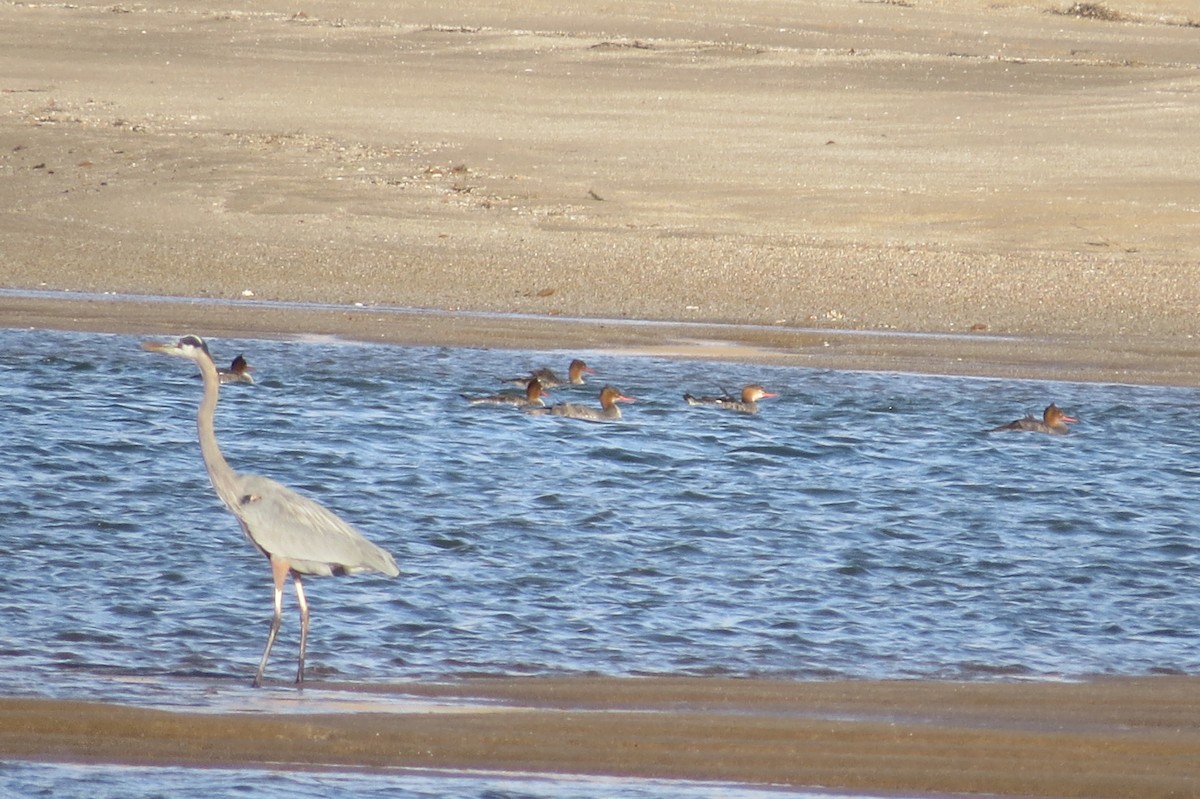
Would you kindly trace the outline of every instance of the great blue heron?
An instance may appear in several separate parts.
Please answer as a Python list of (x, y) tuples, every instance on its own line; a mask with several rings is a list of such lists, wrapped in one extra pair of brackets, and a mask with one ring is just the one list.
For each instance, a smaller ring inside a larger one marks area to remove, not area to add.
[(193, 360), (200, 368), (204, 391), (196, 417), (201, 454), (216, 493), (238, 520), (247, 539), (269, 559), (274, 579), (274, 613), (266, 645), (252, 685), (259, 687), (281, 622), (284, 584), (291, 574), (302, 620), (296, 683), (303, 683), (306, 644), (309, 626), (309, 612), (300, 575), (330, 576), (362, 572), (379, 572), (392, 577), (400, 574), (393, 558), (325, 507), (266, 477), (236, 472), (229, 466), (220, 449), (214, 431), (214, 417), (219, 395), (219, 375), (204, 340), (190, 334), (173, 343), (144, 342), (143, 349)]

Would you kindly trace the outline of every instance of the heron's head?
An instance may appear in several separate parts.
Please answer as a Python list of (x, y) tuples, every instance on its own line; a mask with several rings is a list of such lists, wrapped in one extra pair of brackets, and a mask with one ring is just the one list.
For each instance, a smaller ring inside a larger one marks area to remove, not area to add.
[(144, 342), (142, 348), (148, 351), (157, 352), (197, 361), (203, 358), (211, 358), (206, 344), (201, 337), (193, 335), (186, 335), (173, 342), (168, 343), (152, 342)]

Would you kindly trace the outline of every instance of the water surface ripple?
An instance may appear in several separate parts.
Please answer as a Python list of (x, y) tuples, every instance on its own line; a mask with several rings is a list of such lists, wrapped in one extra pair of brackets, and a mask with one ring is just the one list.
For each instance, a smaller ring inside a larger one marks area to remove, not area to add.
[[(395, 555), (403, 576), (311, 580), (310, 677), (369, 681), (493, 674), (745, 675), (787, 678), (1042, 678), (1200, 671), (1200, 551), (1194, 499), (1200, 468), (1195, 389), (855, 373), (579, 353), (600, 371), (590, 387), (556, 390), (554, 400), (590, 402), (605, 381), (638, 398), (619, 425), (595, 425), (466, 404), (458, 395), (496, 390), (496, 378), (543, 364), (564, 370), (571, 353), (396, 347), (322, 341), (212, 340), (221, 363), (245, 351), (260, 382), (224, 388), (216, 425), (234, 468), (263, 472), (326, 503)], [(85, 694), (94, 677), (251, 679), (271, 611), (269, 571), (212, 492), (195, 441), (194, 415), (201, 387), (191, 363), (143, 352), (132, 336), (0, 330), (0, 628), (0, 691)], [(680, 394), (732, 389), (752, 380), (781, 393), (752, 418), (687, 406)], [(1053, 401), (1082, 418), (1069, 438), (980, 432)], [(287, 680), (293, 670), (297, 628), (291, 596), (268, 678)]]

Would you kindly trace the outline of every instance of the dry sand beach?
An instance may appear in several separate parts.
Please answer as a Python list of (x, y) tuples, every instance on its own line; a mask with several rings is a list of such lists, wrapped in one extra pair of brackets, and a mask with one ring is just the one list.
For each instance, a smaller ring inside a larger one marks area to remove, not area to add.
[[(462, 8), (423, 2), (267, 0), (256, 4), (2, 3), (0, 11), (0, 289), (0, 324), (132, 332), (267, 336), (317, 333), (413, 344), (606, 349), (824, 366), (1196, 385), (1200, 283), (1200, 10), (1192, 0), (1114, 0), (1106, 6), (1037, 0), (821, 0), (646, 3), (480, 2)], [(1174, 675), (1068, 684), (820, 683), (655, 679), (502, 680), (357, 689), (497, 698), (520, 712), (217, 716), (22, 699), (0, 699), (0, 757), (148, 763), (463, 767), (702, 778), (882, 791), (1145, 797), (1200, 795), (1200, 684)]]
[[(711, 356), (701, 342), (732, 341), (750, 346), (715, 353), (819, 366), (1047, 376), (1155, 383), (1194, 383), (1198, 197), (1197, 11), (1189, 0), (1131, 0), (1076, 17), (1050, 2), (691, 2), (651, 10), (627, 4), (493, 3), (455, 11), (424, 3), (333, 2), (310, 8), (278, 1), (242, 7), (141, 4), (6, 4), (0, 8), (0, 235), (2, 288), (207, 298), (234, 304), (162, 309), (55, 298), (3, 297), (2, 323), (173, 332), (182, 324), (211, 334), (323, 332), (388, 341), (618, 347)], [(532, 319), (496, 325), (489, 318), (368, 313), (376, 306), (528, 314)], [(256, 300), (344, 304), (348, 312), (304, 315), (236, 306), (251, 293)], [(753, 330), (620, 326), (620, 320), (757, 325)], [(551, 324), (566, 317), (613, 320), (605, 326)], [(933, 337), (846, 335), (845, 331), (939, 334)]]

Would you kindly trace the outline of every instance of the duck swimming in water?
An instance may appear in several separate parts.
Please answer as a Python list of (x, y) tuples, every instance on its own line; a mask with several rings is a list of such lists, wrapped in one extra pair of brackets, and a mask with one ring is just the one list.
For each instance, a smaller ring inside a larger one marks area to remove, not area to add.
[(622, 418), (621, 412), (616, 402), (635, 402), (634, 398), (623, 395), (620, 390), (610, 385), (606, 385), (599, 394), (600, 408), (572, 403), (562, 403), (546, 408), (529, 408), (526, 412), (536, 415), (550, 415), (599, 422), (617, 421)]
[(696, 406), (708, 405), (742, 413), (753, 414), (758, 412), (758, 400), (765, 398), (779, 396), (775, 393), (767, 392), (761, 384), (750, 384), (743, 387), (739, 400), (727, 393), (723, 396), (707, 396), (697, 397), (687, 393), (683, 395), (684, 399), (689, 405)]
[(1017, 431), (1023, 431), (1040, 432), (1053, 435), (1064, 435), (1069, 434), (1068, 423), (1075, 423), (1079, 419), (1067, 415), (1053, 403), (1045, 408), (1041, 421), (1030, 414), (1022, 418), (989, 430), (988, 432)]
[(570, 362), (568, 369), (568, 376), (565, 381), (549, 368), (545, 367), (537, 369), (529, 374), (502, 380), (502, 382), (520, 386), (527, 386), (530, 381), (535, 379), (541, 383), (543, 388), (556, 388), (568, 385), (581, 385), (585, 383), (584, 374), (594, 373), (595, 369), (589, 367), (582, 359), (575, 359)]
[(253, 384), (255, 382), (254, 377), (249, 373), (254, 369), (248, 363), (241, 353), (233, 359), (228, 369), (218, 369), (219, 383), (224, 384), (242, 382)]
[(543, 389), (542, 384), (536, 379), (531, 379), (528, 384), (523, 394), (512, 392), (503, 392), (499, 394), (477, 397), (462, 395), (471, 405), (485, 404), (502, 405), (511, 405), (522, 408), (536, 408), (545, 406), (544, 400), (550, 397)]

